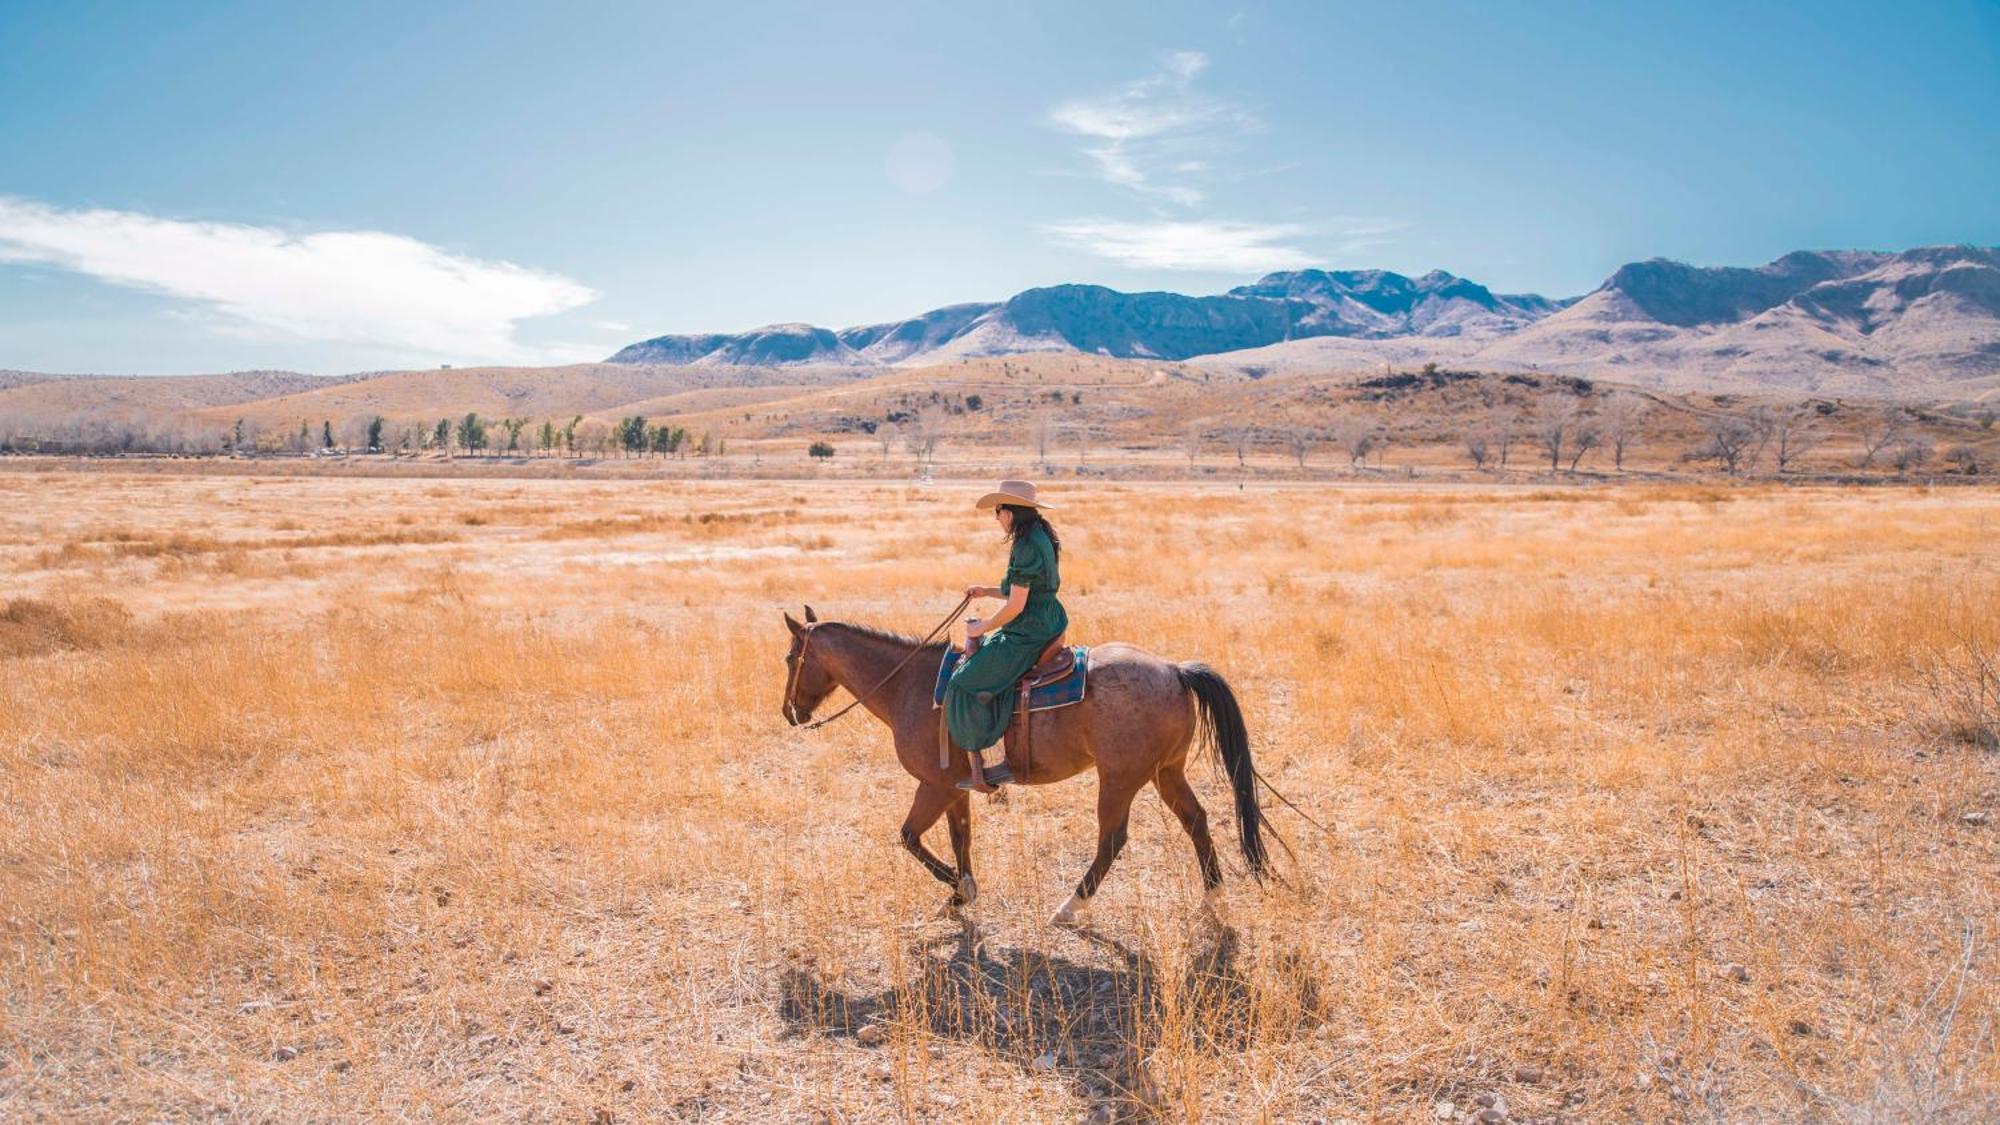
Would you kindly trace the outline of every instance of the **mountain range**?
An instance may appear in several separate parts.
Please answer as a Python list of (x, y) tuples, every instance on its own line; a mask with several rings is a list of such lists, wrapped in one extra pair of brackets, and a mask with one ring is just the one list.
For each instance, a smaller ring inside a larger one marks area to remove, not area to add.
[(1981, 395), (2000, 391), (2000, 248), (1942, 245), (1899, 252), (1799, 250), (1760, 267), (1700, 267), (1659, 258), (1623, 266), (1592, 293), (1568, 299), (1497, 293), (1474, 281), (1437, 270), (1414, 278), (1383, 270), (1303, 270), (1274, 273), (1220, 295), (1194, 296), (1070, 284), (1026, 290), (1002, 302), (950, 305), (901, 321), (836, 330), (804, 324), (779, 324), (735, 334), (665, 335), (632, 344), (609, 358), (609, 363), (747, 367), (930, 365), (963, 358), (1049, 352), (1232, 365), (1252, 375), (1305, 369), (1358, 370), (1421, 363), (1599, 376), (1663, 388), (1773, 389), (1834, 393)]

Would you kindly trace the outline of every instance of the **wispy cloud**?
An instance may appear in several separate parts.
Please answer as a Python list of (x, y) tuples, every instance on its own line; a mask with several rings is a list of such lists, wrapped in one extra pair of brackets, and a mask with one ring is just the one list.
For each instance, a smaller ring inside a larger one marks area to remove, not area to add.
[(1262, 122), (1242, 106), (1197, 90), (1196, 81), (1209, 67), (1209, 56), (1191, 50), (1167, 55), (1153, 74), (1103, 95), (1063, 102), (1048, 112), (1051, 124), (1088, 141), (1083, 150), (1099, 180), (1130, 190), (1144, 200), (1150, 217), (1134, 221), (1105, 218), (1075, 219), (1043, 226), (1044, 233), (1063, 243), (1132, 268), (1245, 273), (1301, 268), (1390, 243), (1392, 234), (1407, 225), (1397, 221), (1348, 217), (1279, 223), (1207, 217), (1208, 188), (1293, 169), (1297, 163), (1247, 168), (1233, 158), (1245, 134), (1263, 129)]
[(567, 277), (514, 264), (462, 257), (404, 235), (367, 230), (300, 233), (243, 224), (187, 221), (116, 210), (67, 210), (0, 195), (0, 262), (40, 264), (87, 275), (115, 285), (163, 294), (190, 302), (212, 330), (253, 339), (317, 341), (434, 358), (522, 362), (573, 358), (522, 344), (514, 338), (516, 321), (568, 311), (591, 302), (598, 293)]
[(1051, 109), (1049, 119), (1056, 127), (1091, 141), (1083, 150), (1102, 181), (1188, 208), (1205, 201), (1207, 193), (1191, 180), (1207, 169), (1215, 155), (1226, 147), (1233, 134), (1262, 127), (1255, 116), (1237, 105), (1196, 90), (1193, 82), (1210, 65), (1207, 55), (1186, 50), (1168, 55), (1155, 73), (1106, 94), (1064, 102)]
[(1215, 220), (1132, 222), (1108, 220), (1078, 220), (1048, 225), (1046, 231), (1065, 243), (1134, 268), (1249, 273), (1300, 268), (1311, 265), (1316, 258), (1294, 241), (1311, 232), (1303, 226)]
[(1341, 257), (1393, 243), (1391, 236), (1408, 225), (1398, 220), (1343, 216), (1311, 223), (1266, 223), (1232, 220), (1163, 220), (1134, 222), (1105, 219), (1085, 219), (1049, 224), (1043, 230), (1064, 243), (1133, 268), (1248, 273), (1334, 264)]

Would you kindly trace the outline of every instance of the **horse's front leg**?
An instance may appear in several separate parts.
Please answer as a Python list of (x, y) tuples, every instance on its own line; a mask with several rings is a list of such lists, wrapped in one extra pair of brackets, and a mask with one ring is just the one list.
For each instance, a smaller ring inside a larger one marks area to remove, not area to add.
[(971, 864), (971, 804), (969, 794), (954, 790), (957, 799), (945, 810), (957, 871), (956, 889), (948, 908), (963, 909), (977, 901), (978, 891)]
[(957, 890), (957, 874), (924, 845), (922, 838), (955, 801), (962, 802), (965, 794), (952, 788), (945, 788), (921, 782), (900, 832), (901, 843), (934, 877)]

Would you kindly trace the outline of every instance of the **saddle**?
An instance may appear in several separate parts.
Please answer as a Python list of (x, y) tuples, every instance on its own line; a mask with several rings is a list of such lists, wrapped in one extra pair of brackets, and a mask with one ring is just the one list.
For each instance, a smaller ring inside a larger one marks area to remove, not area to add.
[[(1066, 633), (1058, 636), (1041, 652), (1028, 672), (1010, 690), (1015, 703), (1002, 744), (1007, 761), (1021, 764), (1020, 778), (1025, 781), (1031, 768), (1031, 713), (1072, 705), (1083, 700), (1087, 685), (1087, 647), (1068, 645)], [(940, 768), (950, 770), (952, 746), (942, 706), (945, 687), (956, 664), (978, 647), (976, 643), (964, 651), (948, 647), (942, 659), (934, 692), (934, 707), (939, 709), (939, 738)]]

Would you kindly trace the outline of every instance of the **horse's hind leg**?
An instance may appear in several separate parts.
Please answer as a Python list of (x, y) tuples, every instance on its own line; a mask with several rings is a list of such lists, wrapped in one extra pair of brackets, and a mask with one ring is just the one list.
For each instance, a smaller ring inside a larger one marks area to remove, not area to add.
[(1099, 842), (1096, 857), (1075, 891), (1051, 920), (1058, 925), (1079, 925), (1103, 879), (1127, 840), (1131, 804), (1146, 779), (1114, 781), (1100, 773), (1098, 806)]
[(1216, 850), (1207, 825), (1207, 815), (1180, 765), (1162, 768), (1154, 780), (1155, 787), (1164, 802), (1177, 817), (1193, 843), (1205, 890), (1212, 891), (1222, 883), (1222, 872)]
[(965, 797), (962, 793), (925, 784), (919, 786), (911, 808), (902, 826), (900, 836), (903, 846), (936, 878), (949, 886), (956, 887), (956, 874), (925, 846), (922, 839), (924, 833), (934, 825), (952, 803)]
[(1220, 891), (1222, 871), (1214, 844), (1207, 825), (1207, 816), (1186, 777), (1183, 766), (1178, 764), (1162, 768), (1154, 780), (1155, 786), (1165, 804), (1174, 812), (1193, 843), (1204, 886), (1203, 912), (1205, 917), (1220, 923), (1223, 917)]

